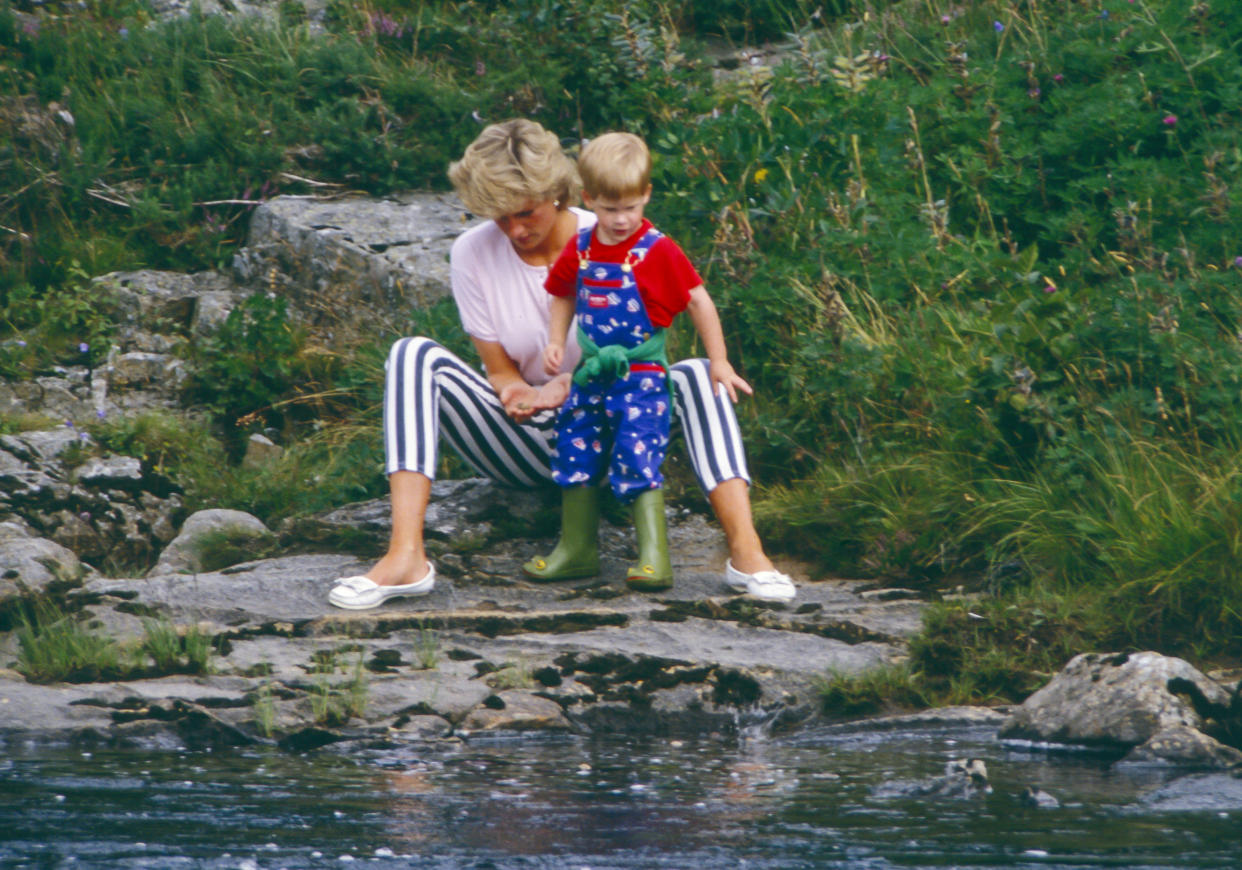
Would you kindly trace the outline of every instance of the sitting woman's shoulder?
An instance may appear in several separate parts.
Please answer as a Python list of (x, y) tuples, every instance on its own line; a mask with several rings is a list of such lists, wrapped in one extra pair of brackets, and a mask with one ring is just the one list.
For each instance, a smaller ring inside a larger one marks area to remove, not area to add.
[(456, 261), (462, 258), (472, 258), (484, 252), (495, 251), (500, 246), (509, 243), (504, 234), (494, 222), (489, 220), (483, 220), (467, 227), (464, 231), (459, 234), (453, 242), (450, 249), (450, 256), (452, 260)]

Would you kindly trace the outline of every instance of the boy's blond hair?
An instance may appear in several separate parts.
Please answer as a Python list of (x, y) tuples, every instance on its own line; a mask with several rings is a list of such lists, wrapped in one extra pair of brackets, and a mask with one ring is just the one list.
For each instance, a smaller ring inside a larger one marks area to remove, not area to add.
[(638, 136), (624, 132), (609, 132), (592, 139), (584, 146), (578, 160), (578, 168), (584, 189), (589, 196), (615, 200), (644, 194), (650, 189), (651, 157), (646, 144)]
[(552, 201), (562, 210), (576, 203), (581, 188), (575, 164), (564, 154), (558, 138), (539, 124), (525, 119), (515, 119), (487, 126), (466, 149), (461, 159), (449, 165), (448, 176), (459, 197), (470, 212), (490, 220), (521, 210), (526, 203)]

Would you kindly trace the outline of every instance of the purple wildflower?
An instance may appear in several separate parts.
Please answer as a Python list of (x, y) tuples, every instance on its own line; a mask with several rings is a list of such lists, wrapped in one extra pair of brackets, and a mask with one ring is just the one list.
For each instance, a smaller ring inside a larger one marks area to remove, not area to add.
[(107, 411), (103, 408), (99, 408), (96, 412), (97, 419), (102, 420), (106, 419)]
[(993, 24), (994, 30), (999, 33), (1004, 31), (1005, 26), (1002, 22), (998, 21), (994, 21)]
[(78, 346), (79, 352), (83, 353), (87, 353), (89, 350), (89, 344), (85, 342), (81, 342)]
[(1107, 9), (1103, 9), (1100, 13), (1098, 17), (1102, 20), (1107, 20), (1109, 17), (1109, 13)]
[(1173, 114), (1168, 114), (1170, 115), (1165, 116), (1162, 121), (1165, 126), (1171, 127), (1175, 126), (1178, 122), (1177, 116)]
[(1058, 73), (1053, 76), (1054, 82), (1060, 83), (1064, 81), (1064, 77), (1063, 74)]
[(1028, 90), (1028, 96), (1034, 99), (1039, 97), (1042, 91), (1037, 87)]
[(382, 13), (372, 13), (369, 22), (371, 31), (383, 36), (393, 38), (401, 38), (406, 32), (405, 26), (386, 14)]
[(951, 17), (947, 14), (945, 14), (940, 17), (941, 24), (947, 24), (951, 22)]
[(1053, 284), (1049, 283), (1043, 289), (1044, 294), (1050, 294), (1056, 292), (1057, 288)]
[(1234, 262), (1235, 267), (1242, 268), (1242, 256), (1237, 256), (1239, 257), (1235, 257)]
[(16, 343), (18, 347), (23, 347), (23, 348), (27, 346), (27, 342), (22, 339), (17, 339)]

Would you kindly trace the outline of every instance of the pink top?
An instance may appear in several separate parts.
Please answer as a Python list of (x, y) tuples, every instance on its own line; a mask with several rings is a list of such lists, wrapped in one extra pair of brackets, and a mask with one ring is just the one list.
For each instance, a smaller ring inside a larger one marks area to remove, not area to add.
[[(485, 221), (463, 232), (454, 242), (450, 250), (451, 286), (463, 327), (469, 335), (483, 341), (499, 343), (528, 383), (539, 386), (551, 379), (543, 370), (543, 352), (548, 340), (551, 297), (543, 287), (549, 272), (547, 267), (530, 265), (521, 260), (509, 240), (493, 221)], [(582, 356), (576, 341), (576, 330), (571, 329), (561, 371), (571, 371)], [(574, 207), (579, 229), (595, 226), (595, 214)]]

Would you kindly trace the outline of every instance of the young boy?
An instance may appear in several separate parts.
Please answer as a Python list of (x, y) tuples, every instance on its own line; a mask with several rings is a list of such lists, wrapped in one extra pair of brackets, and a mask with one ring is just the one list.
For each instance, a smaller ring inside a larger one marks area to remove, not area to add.
[(553, 475), (563, 494), (561, 538), (551, 554), (528, 561), (523, 571), (536, 580), (561, 580), (598, 574), (598, 483), (606, 467), (611, 487), (618, 500), (632, 503), (640, 560), (627, 571), (627, 585), (647, 592), (672, 587), (672, 571), (668, 553), (661, 468), (668, 441), (671, 406), (663, 332), (677, 314), (687, 309), (709, 356), (713, 390), (724, 387), (732, 400), (752, 390), (728, 362), (719, 316), (696, 270), (679, 247), (642, 216), (651, 195), (649, 151), (641, 139), (629, 133), (607, 133), (587, 143), (578, 159), (585, 204), (598, 221), (569, 242), (550, 271), (544, 286), (552, 295), (549, 340), (543, 357), (549, 375), (560, 370), (571, 321), (578, 314), (578, 342), (583, 352), (570, 394), (558, 417), (557, 448), (553, 458)]

